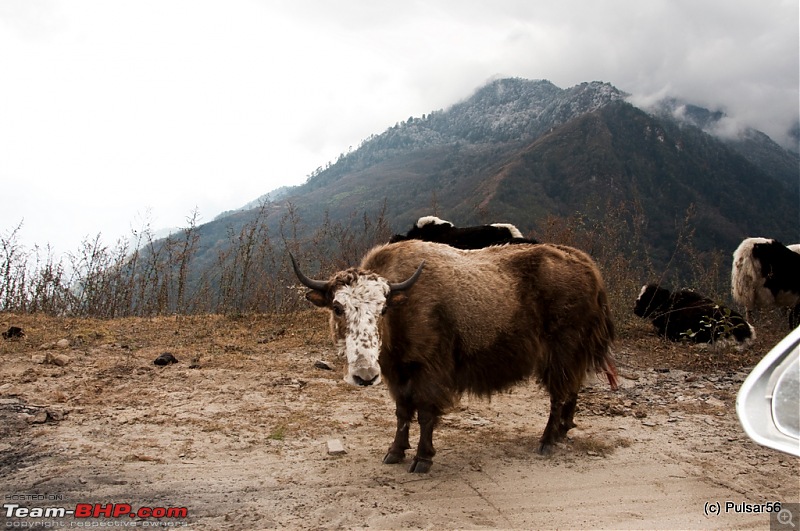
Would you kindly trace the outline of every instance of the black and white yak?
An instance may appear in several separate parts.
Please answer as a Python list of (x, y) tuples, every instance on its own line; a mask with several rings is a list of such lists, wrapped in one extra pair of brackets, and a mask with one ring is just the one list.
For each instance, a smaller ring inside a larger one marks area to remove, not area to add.
[(791, 329), (800, 325), (800, 245), (785, 246), (774, 239), (756, 238), (748, 238), (741, 243), (733, 255), (731, 282), (734, 301), (745, 308), (745, 315), (748, 320), (752, 319), (752, 311), (759, 307), (782, 307), (789, 308), (789, 324)]
[(650, 319), (660, 335), (674, 341), (686, 340), (698, 343), (707, 343), (722, 344), (734, 342), (743, 347), (749, 345), (755, 338), (755, 331), (741, 314), (692, 290), (681, 290), (672, 292), (655, 284), (644, 285), (634, 305), (634, 312), (637, 316)]
[(519, 229), (512, 224), (500, 223), (467, 227), (456, 227), (450, 222), (434, 216), (426, 216), (418, 219), (415, 225), (404, 235), (396, 234), (390, 239), (390, 243), (414, 239), (418, 240), (442, 243), (461, 249), (478, 249), (493, 245), (499, 245), (509, 243), (539, 243), (535, 240), (525, 238)]
[(434, 455), (433, 430), (440, 417), (464, 392), (487, 397), (534, 376), (550, 394), (550, 416), (540, 440), (539, 453), (547, 453), (572, 427), (578, 394), (587, 371), (603, 373), (614, 390), (617, 386), (617, 375), (610, 349), (615, 334), (606, 291), (600, 272), (588, 255), (576, 249), (554, 245), (515, 245), (493, 246), (478, 250), (461, 250), (442, 244), (411, 240), (372, 248), (358, 267), (339, 272), (327, 280), (313, 280), (305, 276), (291, 258), (300, 282), (311, 289), (305, 297), (315, 305), (329, 310), (333, 341), (347, 361), (346, 382), (367, 387), (384, 379), (396, 404), (397, 432), (382, 462), (389, 464), (402, 462), (409, 447), (409, 427), (415, 413), (420, 427), (419, 443), (409, 471), (423, 474), (430, 469)]

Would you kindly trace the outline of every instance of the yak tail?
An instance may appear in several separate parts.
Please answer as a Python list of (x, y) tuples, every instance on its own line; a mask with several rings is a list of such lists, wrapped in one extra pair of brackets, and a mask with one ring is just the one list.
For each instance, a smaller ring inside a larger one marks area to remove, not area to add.
[(617, 390), (619, 384), (617, 371), (613, 357), (611, 353), (611, 347), (615, 338), (615, 327), (611, 315), (611, 311), (605, 291), (601, 291), (598, 298), (599, 305), (602, 309), (602, 323), (600, 327), (602, 339), (601, 340), (602, 348), (595, 351), (599, 354), (595, 358), (595, 366), (597, 374), (604, 373), (612, 390)]
[(611, 388), (616, 391), (619, 386), (619, 379), (614, 359), (608, 347), (603, 354), (596, 360), (594, 369), (599, 378), (600, 375), (605, 375)]
[(609, 384), (612, 390), (618, 390), (618, 376), (615, 364), (613, 359), (609, 353), (606, 357), (604, 366), (603, 371), (608, 379)]

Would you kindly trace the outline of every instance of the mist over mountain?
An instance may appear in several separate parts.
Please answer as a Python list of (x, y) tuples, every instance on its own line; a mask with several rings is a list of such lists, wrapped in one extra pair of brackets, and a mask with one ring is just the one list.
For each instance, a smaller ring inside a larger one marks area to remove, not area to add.
[(567, 216), (577, 212), (595, 212), (611, 204), (634, 206), (647, 218), (643, 229), (657, 260), (667, 260), (676, 243), (680, 222), (692, 208), (695, 242), (701, 250), (732, 252), (742, 238), (758, 235), (777, 238), (788, 243), (800, 241), (799, 155), (783, 148), (759, 131), (732, 126), (725, 114), (675, 100), (664, 100), (646, 111), (626, 102), (628, 95), (608, 83), (593, 82), (562, 89), (545, 80), (499, 79), (477, 89), (473, 95), (449, 108), (407, 118), (364, 140), (359, 147), (312, 173), (304, 185), (275, 191), (261, 209), (240, 210), (199, 227), (201, 253), (218, 247), (226, 235), (236, 231), (259, 214), (273, 233), (277, 233), (290, 208), (302, 236), (327, 220), (345, 221), (383, 211), (394, 232), (405, 232), (420, 216), (435, 213), (460, 225), (494, 222), (513, 222), (526, 234), (538, 236), (548, 216)]

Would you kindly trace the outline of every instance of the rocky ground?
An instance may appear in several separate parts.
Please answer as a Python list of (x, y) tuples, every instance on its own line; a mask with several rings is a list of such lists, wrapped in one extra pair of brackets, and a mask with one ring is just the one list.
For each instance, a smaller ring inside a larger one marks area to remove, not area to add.
[[(0, 327), (21, 326), (27, 337), (0, 342), (0, 481), (5, 527), (151, 526), (214, 529), (331, 528), (486, 528), (769, 529), (772, 503), (800, 503), (800, 459), (755, 445), (743, 434), (735, 413), (735, 396), (748, 371), (780, 337), (779, 332), (763, 333), (753, 349), (744, 353), (662, 342), (645, 324), (623, 327), (616, 353), (623, 385), (616, 393), (594, 377), (587, 381), (570, 438), (546, 458), (534, 452), (548, 413), (547, 395), (532, 382), (487, 401), (467, 397), (443, 421), (433, 437), (438, 451), (429, 475), (408, 474), (404, 465), (382, 465), (381, 459), (394, 433), (393, 405), (384, 385), (360, 390), (342, 382), (341, 362), (332, 354), (323, 315), (313, 312), (281, 317), (224, 318), (218, 316), (100, 321), (0, 315)], [(83, 514), (96, 509), (121, 511), (122, 515), (79, 518), (45, 511), (61, 507)], [(167, 351), (180, 363), (157, 367), (152, 362)]]

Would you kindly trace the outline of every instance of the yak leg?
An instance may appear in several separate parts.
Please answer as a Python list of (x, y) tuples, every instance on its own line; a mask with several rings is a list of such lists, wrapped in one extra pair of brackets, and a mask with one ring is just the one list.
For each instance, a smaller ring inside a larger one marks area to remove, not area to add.
[(439, 414), (436, 410), (427, 409), (420, 409), (418, 413), (418, 420), (420, 427), (420, 438), (416, 454), (409, 469), (409, 472), (418, 473), (426, 473), (430, 470), (432, 463), (432, 459), (436, 452), (433, 446), (433, 430), (438, 421)]
[(540, 440), (539, 453), (545, 455), (551, 453), (553, 444), (563, 439), (566, 435), (568, 430), (576, 426), (573, 420), (577, 402), (577, 392), (570, 392), (566, 399), (560, 399), (551, 393), (551, 400), (550, 415), (543, 434)]
[(559, 438), (565, 437), (569, 429), (576, 427), (574, 421), (574, 417), (577, 401), (577, 393), (572, 393), (567, 401), (563, 404), (560, 417), (561, 420), (560, 425)]
[(383, 464), (395, 464), (400, 462), (404, 459), (406, 450), (410, 448), (409, 437), (409, 428), (414, 412), (414, 408), (409, 401), (402, 401), (398, 400), (396, 405), (397, 428), (394, 440), (383, 460)]
[(543, 434), (540, 440), (540, 444), (537, 452), (544, 455), (551, 453), (553, 444), (560, 438), (559, 435), (561, 430), (563, 402), (551, 394), (550, 405), (550, 413), (548, 421)]

